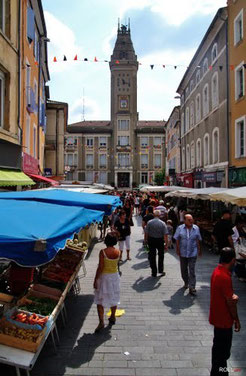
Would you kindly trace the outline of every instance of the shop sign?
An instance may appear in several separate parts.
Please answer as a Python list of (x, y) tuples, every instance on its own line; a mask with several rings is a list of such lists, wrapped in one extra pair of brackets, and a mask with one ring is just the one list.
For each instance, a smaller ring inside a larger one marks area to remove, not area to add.
[(202, 171), (198, 171), (194, 173), (194, 180), (202, 180), (202, 173), (203, 175)]
[(169, 169), (169, 175), (175, 175), (175, 169)]
[(193, 174), (186, 174), (188, 175), (184, 175), (183, 178), (183, 185), (184, 187), (193, 188)]
[(217, 182), (222, 182), (223, 178), (225, 177), (225, 172), (223, 171), (218, 171), (217, 174)]
[(38, 160), (28, 154), (24, 152), (23, 153), (23, 172), (29, 174), (39, 174), (39, 165)]
[(229, 172), (229, 180), (230, 184), (237, 184), (246, 185), (246, 168), (240, 168), (236, 169), (230, 169)]
[(217, 177), (216, 172), (203, 172), (202, 178), (203, 182), (208, 182), (213, 183), (217, 182)]

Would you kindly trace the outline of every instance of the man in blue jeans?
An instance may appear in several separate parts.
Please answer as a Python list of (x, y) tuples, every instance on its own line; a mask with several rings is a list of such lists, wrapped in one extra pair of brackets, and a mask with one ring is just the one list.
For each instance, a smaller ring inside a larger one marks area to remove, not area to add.
[(192, 295), (196, 295), (196, 285), (195, 266), (197, 258), (197, 255), (202, 256), (200, 242), (202, 239), (200, 233), (199, 227), (193, 224), (193, 218), (191, 214), (186, 214), (184, 224), (180, 225), (177, 229), (175, 233), (174, 238), (176, 241), (176, 250), (177, 254), (180, 258), (181, 275), (184, 282), (184, 287), (185, 289), (189, 288), (189, 293)]

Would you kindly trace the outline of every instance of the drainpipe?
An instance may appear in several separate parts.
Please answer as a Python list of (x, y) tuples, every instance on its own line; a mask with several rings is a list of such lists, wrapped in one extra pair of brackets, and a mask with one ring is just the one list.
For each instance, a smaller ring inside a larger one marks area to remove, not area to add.
[(229, 120), (230, 112), (230, 92), (229, 65), (229, 56), (228, 37), (228, 20), (225, 21), (226, 25), (226, 65), (227, 69), (226, 76), (227, 86), (226, 84), (227, 90), (227, 158), (228, 162), (227, 171), (227, 177), (226, 186), (228, 189), (229, 185), (229, 175), (230, 155), (230, 141), (229, 143), (230, 137), (230, 118)]
[(22, 149), (22, 139), (23, 133), (21, 125), (20, 117), (21, 111), (21, 50), (20, 52), (21, 48), (21, 0), (19, 0), (18, 3), (18, 113), (17, 117), (18, 133), (19, 142), (21, 146), (21, 151)]

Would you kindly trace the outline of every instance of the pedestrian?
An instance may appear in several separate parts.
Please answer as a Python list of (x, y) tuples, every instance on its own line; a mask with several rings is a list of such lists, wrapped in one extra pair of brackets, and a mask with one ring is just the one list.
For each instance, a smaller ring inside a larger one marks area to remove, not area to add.
[(173, 248), (173, 241), (172, 243), (173, 235), (173, 231), (174, 231), (173, 227), (172, 220), (167, 220), (167, 224), (168, 236), (168, 248)]
[(193, 218), (191, 214), (186, 214), (184, 218), (185, 223), (179, 226), (178, 227), (175, 233), (174, 238), (176, 241), (176, 252), (180, 259), (181, 276), (184, 282), (184, 287), (185, 289), (189, 288), (189, 293), (192, 295), (196, 295), (196, 281), (195, 268), (197, 257), (202, 255), (200, 243), (202, 239), (200, 233), (199, 227), (193, 223)]
[(152, 269), (152, 277), (156, 277), (157, 275), (156, 254), (156, 250), (158, 250), (158, 271), (161, 275), (165, 276), (164, 267), (164, 250), (167, 250), (167, 246), (168, 240), (167, 233), (168, 233), (166, 224), (160, 219), (160, 211), (156, 210), (154, 212), (154, 219), (148, 221), (147, 225), (145, 229), (146, 233), (146, 236), (149, 248), (149, 255), (148, 255), (151, 271)]
[(210, 376), (229, 376), (227, 365), (228, 358), (229, 360), (232, 341), (232, 329), (234, 325), (235, 332), (240, 332), (240, 323), (237, 311), (238, 296), (234, 294), (232, 285), (231, 272), (234, 266), (236, 258), (235, 257), (235, 250), (228, 247), (226, 247), (221, 250), (220, 264), (214, 269), (211, 279), (210, 300), (210, 309), (209, 320), (210, 324), (214, 326), (214, 334), (212, 350), (212, 366)]
[(104, 328), (104, 308), (111, 308), (111, 315), (109, 319), (109, 324), (115, 324), (116, 319), (115, 315), (117, 307), (120, 301), (120, 277), (118, 271), (118, 264), (120, 256), (120, 251), (114, 247), (117, 243), (117, 238), (113, 233), (108, 233), (105, 238), (105, 242), (106, 248), (100, 251), (99, 256), (99, 264), (96, 273), (94, 281), (95, 297), (94, 301), (97, 305), (97, 308), (99, 320), (99, 324), (95, 330), (96, 334)]
[(126, 214), (126, 218), (127, 218), (131, 226), (133, 226), (133, 222), (132, 218), (133, 208), (129, 199), (126, 199), (125, 203), (123, 207), (123, 211), (124, 210)]
[(231, 214), (229, 210), (224, 210), (221, 218), (215, 225), (212, 236), (213, 242), (217, 241), (219, 252), (220, 253), (223, 248), (228, 247), (234, 248), (233, 239), (232, 240), (233, 231), (232, 229)]
[(186, 208), (181, 208), (179, 211), (179, 222), (181, 224), (179, 225), (184, 224), (185, 218), (186, 213), (187, 213), (185, 209)]
[(167, 210), (165, 206), (164, 207), (164, 202), (165, 201), (161, 200), (160, 199), (159, 204), (156, 208), (156, 210), (159, 210), (160, 212), (160, 218), (162, 221), (166, 221), (167, 219)]
[(241, 239), (245, 238), (245, 233), (243, 229), (244, 225), (244, 223), (243, 219), (239, 217), (238, 219), (237, 217), (236, 223), (232, 230), (233, 230), (233, 234), (232, 237), (236, 254), (235, 273), (241, 282), (246, 282), (246, 267), (245, 269), (246, 259), (245, 248), (243, 245), (243, 240)]
[(137, 194), (134, 199), (134, 202), (136, 213), (134, 214), (139, 215), (140, 213), (140, 198)]
[(130, 238), (131, 230), (129, 221), (126, 217), (126, 213), (123, 209), (119, 214), (119, 218), (115, 223), (114, 225), (114, 229), (117, 233), (119, 242), (120, 256), (120, 261), (122, 261), (122, 258), (124, 247), (126, 248), (127, 258), (127, 260), (131, 260), (130, 255)]
[(144, 245), (148, 244), (147, 243), (147, 238), (146, 231), (145, 231), (148, 221), (154, 219), (153, 211), (153, 207), (152, 206), (148, 206), (146, 210), (146, 214), (143, 218), (142, 222), (142, 226), (144, 233)]

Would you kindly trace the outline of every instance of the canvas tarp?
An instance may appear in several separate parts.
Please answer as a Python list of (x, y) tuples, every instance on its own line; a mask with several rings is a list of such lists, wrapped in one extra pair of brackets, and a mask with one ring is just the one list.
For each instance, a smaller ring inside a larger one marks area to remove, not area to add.
[(88, 209), (104, 211), (106, 215), (110, 215), (114, 209), (122, 204), (119, 197), (115, 196), (95, 194), (76, 192), (60, 189), (45, 189), (43, 190), (35, 190), (20, 192), (0, 192), (0, 199), (29, 200), (57, 204), (55, 205), (76, 206), (83, 207)]
[(0, 200), (0, 258), (12, 260), (23, 266), (36, 266), (44, 264), (52, 260), (58, 251), (64, 247), (66, 240), (73, 237), (74, 233), (78, 233), (81, 229), (92, 223), (101, 221), (104, 213), (100, 211), (90, 210), (80, 207), (76, 207), (50, 204), (34, 201), (8, 200)]
[(190, 198), (196, 200), (200, 199), (203, 200), (211, 200), (210, 194), (215, 193), (221, 192), (225, 190), (225, 188), (209, 187), (208, 188), (204, 188), (181, 190), (174, 191), (167, 194), (166, 197), (177, 197)]
[(236, 205), (240, 207), (242, 206), (246, 206), (246, 186), (242, 186), (244, 187), (237, 188), (233, 188), (225, 190), (221, 192), (210, 194), (210, 199), (218, 201), (222, 201), (226, 203), (230, 203)]
[(188, 188), (177, 186), (145, 186), (140, 189), (141, 192), (149, 193), (147, 192), (169, 192), (178, 190), (183, 189), (188, 189)]

